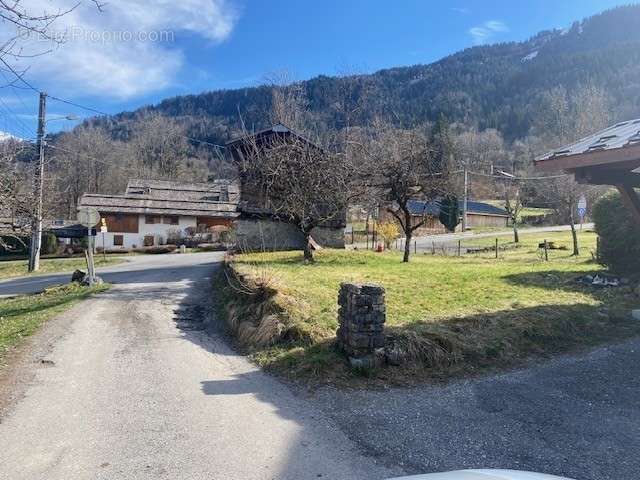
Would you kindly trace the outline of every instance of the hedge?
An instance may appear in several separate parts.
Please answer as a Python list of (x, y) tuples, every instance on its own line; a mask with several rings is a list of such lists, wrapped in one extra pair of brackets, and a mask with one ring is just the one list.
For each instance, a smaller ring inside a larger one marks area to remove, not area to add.
[(630, 211), (623, 202), (619, 193), (612, 192), (599, 199), (594, 206), (593, 217), (596, 231), (600, 238), (598, 257), (599, 262), (615, 272), (629, 274), (640, 274), (640, 225), (634, 220)]

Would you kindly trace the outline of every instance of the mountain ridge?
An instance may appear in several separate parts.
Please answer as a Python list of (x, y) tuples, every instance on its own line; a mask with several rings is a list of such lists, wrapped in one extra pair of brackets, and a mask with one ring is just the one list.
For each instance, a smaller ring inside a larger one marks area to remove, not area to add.
[[(568, 28), (542, 31), (522, 42), (510, 42), (470, 47), (431, 63), (387, 68), (372, 73), (340, 77), (321, 75), (299, 82), (307, 97), (310, 111), (321, 121), (333, 128), (340, 128), (340, 122), (331, 107), (338, 95), (345, 93), (354, 103), (360, 102), (363, 106), (353, 123), (364, 125), (377, 115), (393, 112), (395, 121), (403, 126), (435, 121), (441, 113), (451, 121), (479, 129), (496, 128), (510, 141), (531, 134), (544, 92), (557, 87), (572, 89), (581, 84), (593, 84), (605, 90), (610, 97), (613, 121), (640, 115), (640, 104), (640, 59), (640, 5), (634, 4), (611, 9), (574, 23)], [(91, 120), (109, 127), (115, 136), (126, 140), (132, 123), (152, 113), (158, 113), (179, 119), (186, 127), (190, 136), (215, 143), (223, 143), (240, 131), (239, 112), (246, 124), (257, 129), (267, 126), (271, 100), (271, 87), (262, 86), (216, 90), (164, 99), (157, 104), (118, 114), (109, 119)]]

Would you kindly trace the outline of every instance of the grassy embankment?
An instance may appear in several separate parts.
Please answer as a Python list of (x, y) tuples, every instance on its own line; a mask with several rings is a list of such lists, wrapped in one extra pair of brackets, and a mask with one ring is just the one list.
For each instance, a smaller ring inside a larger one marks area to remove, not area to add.
[[(573, 258), (568, 250), (550, 250), (550, 261), (544, 262), (538, 250), (538, 243), (545, 239), (570, 247), (570, 232), (523, 235), (520, 247), (500, 252), (500, 259), (492, 258), (494, 254), (447, 257), (418, 254), (407, 264), (400, 263), (400, 253), (351, 252), (326, 250), (316, 253), (316, 264), (304, 265), (298, 252), (237, 255), (227, 273), (235, 287), (228, 287), (228, 278), (220, 278), (221, 304), (226, 305), (227, 319), (255, 360), (264, 367), (294, 377), (304, 376), (322, 379), (348, 379), (352, 374), (334, 347), (339, 283), (343, 281), (376, 282), (386, 286), (387, 328), (411, 360), (403, 367), (386, 367), (375, 373), (378, 378), (396, 380), (413, 376), (420, 378), (473, 372), (481, 369), (512, 365), (532, 356), (560, 352), (640, 334), (640, 324), (630, 320), (629, 310), (639, 302), (630, 288), (598, 289), (576, 283), (576, 277), (602, 270), (592, 259), (590, 251), (595, 248), (595, 235), (590, 232), (581, 233), (582, 255)], [(478, 243), (491, 245), (492, 239), (477, 239)], [(238, 272), (242, 281), (238, 282), (232, 272)]]
[(9, 349), (19, 344), (21, 340), (35, 332), (45, 321), (69, 308), (74, 304), (94, 293), (108, 289), (108, 284), (90, 288), (73, 285), (67, 285), (50, 289), (41, 294), (21, 296), (8, 299), (0, 299), (0, 367), (4, 362), (4, 357)]
[[(43, 274), (57, 272), (71, 272), (77, 269), (86, 271), (86, 262), (84, 258), (80, 257), (73, 258), (41, 259), (40, 271), (34, 274)], [(28, 275), (28, 260), (14, 260), (10, 261), (0, 261), (0, 280), (27, 275)], [(106, 260), (101, 257), (96, 256), (95, 261), (96, 267), (116, 264), (123, 262), (118, 258), (111, 258), (107, 257)]]

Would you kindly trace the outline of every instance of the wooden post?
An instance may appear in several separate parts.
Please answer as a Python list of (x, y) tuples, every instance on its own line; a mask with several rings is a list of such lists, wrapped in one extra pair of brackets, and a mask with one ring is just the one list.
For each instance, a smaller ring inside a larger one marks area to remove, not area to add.
[(436, 251), (435, 253), (435, 241), (432, 241), (432, 255), (435, 255)]
[(544, 251), (545, 261), (548, 261), (548, 243), (546, 239), (544, 241)]
[(417, 254), (417, 241), (414, 241), (414, 254)]
[(351, 242), (352, 245), (355, 244), (354, 231), (353, 227), (352, 225), (351, 238), (352, 241)]
[(497, 259), (499, 258), (498, 251), (498, 243), (499, 241), (497, 237), (495, 240), (495, 258)]
[(596, 259), (599, 263), (600, 259), (600, 238), (598, 235), (596, 238)]
[(368, 251), (369, 247), (369, 235), (368, 228), (367, 226), (366, 233), (366, 248)]
[(458, 255), (460, 258), (461, 254), (461, 240), (458, 240)]

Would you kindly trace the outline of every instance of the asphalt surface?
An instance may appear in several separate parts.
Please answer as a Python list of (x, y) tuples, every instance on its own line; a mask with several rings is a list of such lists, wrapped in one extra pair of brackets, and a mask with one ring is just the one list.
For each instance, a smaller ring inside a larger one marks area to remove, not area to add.
[(222, 257), (217, 254), (156, 256), (141, 268), (138, 263), (104, 276), (116, 284), (111, 290), (84, 301), (49, 323), (32, 339), (38, 356), (25, 360), (32, 364), (33, 375), (0, 421), (0, 478), (5, 479), (238, 479), (378, 479), (397, 476), (403, 472), (382, 467), (374, 459), (361, 455), (353, 443), (320, 411), (273, 378), (262, 373), (229, 347), (221, 332), (201, 330), (216, 323), (207, 306), (210, 295), (210, 274)]
[[(168, 265), (181, 263), (179, 254), (171, 255), (143, 255), (127, 257), (123, 257), (123, 263), (115, 265), (97, 268), (96, 273), (109, 283), (119, 283), (126, 282), (135, 275), (149, 270), (164, 269)], [(73, 272), (40, 274), (12, 278), (0, 281), (0, 298), (24, 294), (38, 293), (52, 286), (69, 283)], [(217, 253), (216, 259), (220, 257)]]
[(638, 480), (640, 474), (640, 339), (600, 349), (582, 355), (559, 358), (532, 368), (509, 373), (454, 382), (449, 384), (379, 391), (339, 391), (326, 388), (316, 395), (323, 407), (354, 441), (370, 454), (415, 474), (469, 468), (500, 468), (535, 471), (582, 480)]

